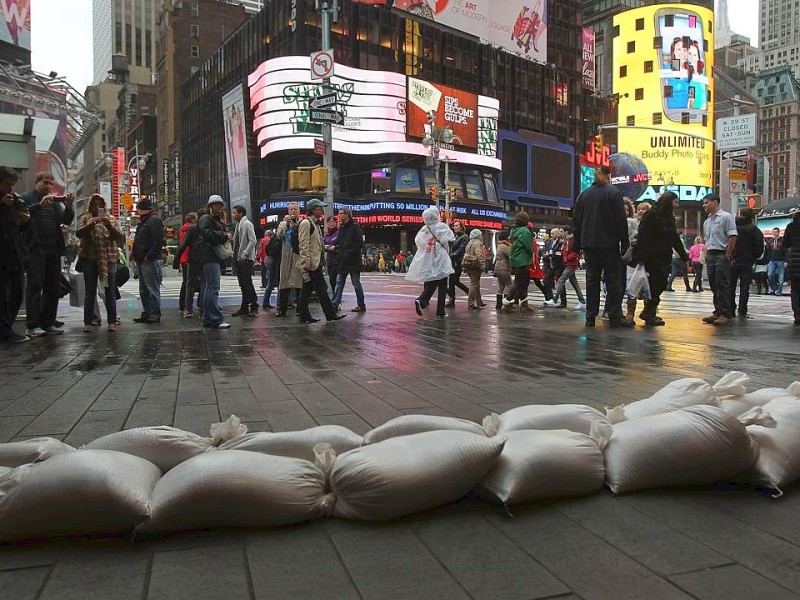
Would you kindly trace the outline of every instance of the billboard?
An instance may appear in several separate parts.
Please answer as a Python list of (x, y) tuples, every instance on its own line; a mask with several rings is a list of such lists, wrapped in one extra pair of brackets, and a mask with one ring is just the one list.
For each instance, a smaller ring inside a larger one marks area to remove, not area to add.
[(541, 62), (547, 62), (547, 0), (395, 0), (393, 6), (397, 9), (428, 19), (479, 38), (484, 42), (499, 46), (507, 51)]
[(655, 200), (664, 190), (674, 191), (683, 202), (700, 202), (704, 196), (712, 191), (714, 166), (713, 124), (713, 79), (709, 76), (713, 68), (714, 58), (713, 11), (703, 7), (689, 4), (660, 4), (627, 11), (614, 17), (615, 35), (613, 45), (614, 66), (613, 73), (613, 93), (619, 97), (618, 114), (618, 153), (616, 164), (620, 170), (619, 176), (641, 185), (635, 188), (640, 194), (638, 200)]
[(453, 129), (453, 146), (476, 150), (478, 146), (478, 95), (452, 88), (415, 79), (409, 77), (408, 82), (407, 129), (409, 137), (422, 138), (425, 133), (425, 127), (428, 123), (427, 111), (436, 111), (436, 125)]
[(31, 51), (31, 35), (30, 0), (0, 0), (0, 41), (8, 43), (25, 49)]
[[(249, 162), (248, 155), (246, 127), (246, 119), (244, 103), (244, 90), (241, 84), (228, 91), (221, 99), (224, 124), (226, 155), (229, 201), (231, 207), (238, 205), (244, 206), (247, 210), (248, 214), (252, 214), (250, 194)], [(176, 174), (176, 181), (180, 180)]]
[(595, 32), (589, 28), (582, 28), (582, 85), (584, 89), (595, 91), (595, 74), (596, 70), (595, 49)]
[(120, 205), (120, 199), (122, 192), (122, 183), (126, 167), (126, 151), (124, 147), (114, 147), (112, 150), (112, 178), (111, 182), (112, 192), (111, 202), (113, 215), (118, 218), (121, 214)]
[[(335, 110), (342, 114), (343, 122), (332, 127), (333, 147), (334, 152), (357, 155), (400, 154), (428, 156), (431, 151), (419, 141), (424, 133), (424, 124), (410, 136), (415, 125), (409, 125), (408, 81), (405, 75), (391, 72), (363, 70), (337, 64), (330, 84), (337, 93)], [(253, 126), (262, 158), (281, 150), (314, 150), (314, 140), (321, 136), (321, 125), (310, 120), (310, 103), (318, 96), (324, 95), (322, 86), (311, 81), (308, 56), (291, 56), (266, 60), (249, 76), (250, 102), (254, 117)], [(442, 144), (442, 156), (461, 163), (499, 169), (501, 164), (497, 158), (497, 126), (499, 115), (499, 101), (489, 97), (466, 94), (453, 90), (446, 108), (444, 88), (413, 80), (435, 90), (432, 95), (441, 94), (441, 108), (436, 125), (451, 124), (461, 126), (463, 146)], [(445, 118), (453, 119), (449, 124)]]

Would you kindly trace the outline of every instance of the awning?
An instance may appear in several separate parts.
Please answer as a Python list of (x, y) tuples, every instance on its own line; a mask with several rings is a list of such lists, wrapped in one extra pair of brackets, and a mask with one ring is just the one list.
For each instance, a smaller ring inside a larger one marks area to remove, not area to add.
[(800, 211), (800, 196), (791, 196), (772, 202), (761, 210), (759, 213), (759, 219), (763, 218), (784, 217), (790, 218), (795, 212)]

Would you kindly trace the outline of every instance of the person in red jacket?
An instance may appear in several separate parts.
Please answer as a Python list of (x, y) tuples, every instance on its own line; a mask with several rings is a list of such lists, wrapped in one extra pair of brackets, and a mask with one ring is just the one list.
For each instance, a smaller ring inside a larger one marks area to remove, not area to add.
[[(180, 257), (180, 268), (182, 276), (182, 281), (179, 300), (179, 311), (181, 316), (184, 316), (186, 305), (186, 291), (189, 266), (189, 258), (190, 250), (187, 248)], [(187, 214), (184, 222), (179, 231), (179, 244), (183, 241), (189, 229), (197, 220), (197, 213), (193, 212)]]
[(535, 286), (539, 289), (546, 298), (547, 296), (543, 282), (545, 275), (541, 265), (538, 242), (536, 236), (534, 223), (529, 222), (529, 228), (533, 231), (532, 252), (532, 263), (530, 267), (530, 277)]
[(576, 293), (579, 303), (576, 309), (581, 310), (586, 308), (584, 297), (575, 274), (579, 266), (581, 252), (574, 249), (575, 242), (571, 227), (566, 226), (562, 228), (567, 237), (562, 248), (564, 266), (564, 270), (557, 282), (553, 299), (545, 302), (546, 306), (554, 307), (559, 305), (559, 299), (561, 307), (566, 307), (566, 292), (565, 287), (568, 280)]
[(266, 232), (259, 242), (256, 255), (256, 262), (261, 265), (261, 282), (262, 280), (261, 289), (266, 288), (267, 282), (267, 275), (268, 271), (267, 264), (267, 258), (266, 247), (270, 240), (272, 234), (270, 232)]

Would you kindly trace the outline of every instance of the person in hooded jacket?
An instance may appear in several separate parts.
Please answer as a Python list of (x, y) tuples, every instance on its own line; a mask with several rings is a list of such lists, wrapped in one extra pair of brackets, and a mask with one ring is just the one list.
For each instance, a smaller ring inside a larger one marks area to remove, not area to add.
[(503, 300), (504, 310), (513, 310), (512, 305), (516, 302), (520, 302), (520, 310), (532, 312), (533, 308), (529, 306), (527, 298), (530, 281), (530, 266), (533, 261), (533, 233), (529, 225), (529, 215), (524, 211), (519, 211), (515, 217), (515, 224), (512, 228), (510, 236), (511, 244), (509, 263), (514, 275), (514, 284)]
[(790, 282), (791, 288), (790, 292), (791, 298), (791, 303), (794, 319), (794, 326), (800, 326), (800, 211), (794, 213), (793, 219), (787, 226), (784, 233), (784, 242), (783, 247), (787, 253), (787, 261), (785, 264), (787, 271), (787, 278)]
[[(173, 266), (178, 266), (181, 272), (182, 278), (179, 301), (179, 311), (180, 315), (185, 317), (186, 297), (187, 282), (189, 269), (189, 259), (190, 253), (187, 249), (178, 260), (173, 260)], [(184, 222), (179, 231), (179, 245), (182, 243), (192, 225), (197, 221), (198, 217), (196, 212), (191, 212), (186, 215)]]
[(468, 300), (468, 309), (479, 309), (486, 306), (482, 299), (480, 289), (481, 276), (485, 268), (486, 262), (482, 237), (482, 232), (478, 229), (474, 229), (470, 231), (469, 240), (465, 249), (464, 257), (462, 261), (462, 265), (470, 280)]
[(205, 287), (203, 276), (203, 266), (200, 253), (191, 253), (192, 247), (200, 244), (198, 227), (199, 219), (208, 213), (204, 207), (195, 212), (196, 217), (194, 222), (186, 229), (186, 233), (180, 237), (180, 242), (173, 261), (173, 268), (178, 269), (186, 262), (187, 269), (186, 286), (183, 299), (184, 303), (183, 318), (193, 318), (194, 294), (198, 293), (197, 308), (202, 318)]
[(740, 209), (735, 221), (737, 229), (737, 236), (733, 259), (731, 263), (730, 286), (730, 293), (732, 314), (736, 314), (737, 307), (736, 302), (736, 284), (739, 280), (739, 305), (738, 316), (742, 319), (748, 319), (748, 304), (753, 274), (753, 268), (756, 261), (763, 253), (765, 244), (763, 235), (759, 228), (754, 224), (755, 213), (753, 209), (746, 207)]
[(454, 271), (448, 243), (454, 241), (455, 237), (452, 230), (445, 224), (441, 222), (438, 207), (428, 207), (422, 214), (424, 225), (415, 237), (416, 253), (405, 277), (409, 281), (423, 283), (423, 291), (415, 301), (415, 309), (418, 315), (422, 316), (424, 310), (428, 305), (434, 293), (438, 290), (436, 317), (440, 319), (446, 317), (445, 306), (448, 278)]
[(497, 278), (498, 290), (496, 297), (496, 310), (501, 310), (503, 307), (503, 295), (505, 290), (510, 288), (512, 284), (511, 268), (509, 262), (510, 250), (511, 246), (509, 238), (509, 231), (504, 230), (497, 233), (497, 246), (494, 265), (493, 276)]
[(470, 289), (459, 280), (462, 272), (462, 263), (466, 247), (469, 240), (463, 225), (460, 221), (454, 221), (453, 226), (454, 240), (451, 246), (450, 255), (454, 271), (449, 277), (447, 294), (449, 298), (446, 306), (451, 307), (455, 307), (455, 300), (456, 288), (460, 289), (468, 294)]
[(644, 302), (645, 308), (639, 316), (647, 326), (662, 326), (666, 323), (657, 314), (660, 298), (667, 286), (667, 281), (671, 271), (672, 250), (678, 253), (685, 264), (689, 259), (675, 226), (674, 210), (679, 207), (679, 199), (675, 193), (668, 191), (663, 193), (651, 210), (647, 211), (639, 224), (636, 244), (633, 250), (633, 257), (637, 264), (643, 264), (648, 274), (651, 299)]

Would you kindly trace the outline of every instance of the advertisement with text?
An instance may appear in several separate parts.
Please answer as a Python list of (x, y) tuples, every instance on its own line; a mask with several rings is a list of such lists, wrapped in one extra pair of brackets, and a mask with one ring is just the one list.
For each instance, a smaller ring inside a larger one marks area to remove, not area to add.
[(452, 128), (453, 134), (452, 146), (457, 147), (476, 149), (478, 145), (478, 99), (477, 95), (409, 77), (408, 90), (408, 137), (421, 138), (425, 135), (425, 128), (428, 123), (428, 111), (434, 111), (436, 115), (435, 126)]

